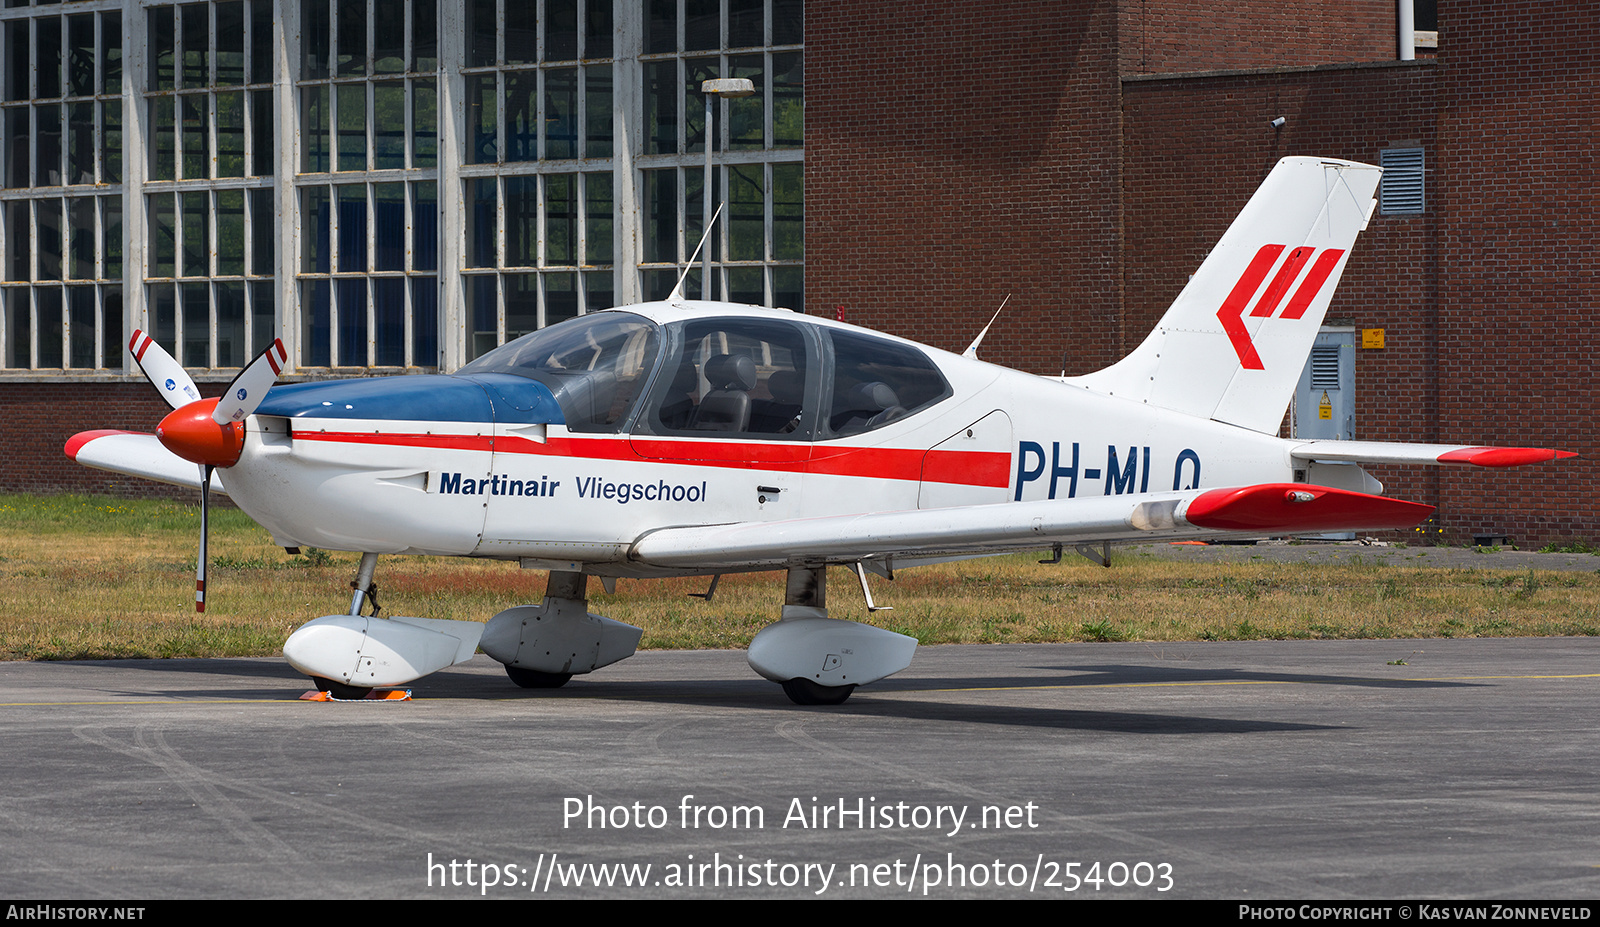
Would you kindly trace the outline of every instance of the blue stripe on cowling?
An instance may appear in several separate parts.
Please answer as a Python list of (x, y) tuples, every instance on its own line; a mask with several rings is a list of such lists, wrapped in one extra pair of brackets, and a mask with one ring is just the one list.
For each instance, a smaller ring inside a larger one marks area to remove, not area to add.
[(315, 418), (535, 424), (565, 422), (550, 391), (537, 381), (509, 375), (480, 375), (472, 378), (442, 375), (406, 375), (279, 385), (272, 388), (255, 414), (293, 418)]

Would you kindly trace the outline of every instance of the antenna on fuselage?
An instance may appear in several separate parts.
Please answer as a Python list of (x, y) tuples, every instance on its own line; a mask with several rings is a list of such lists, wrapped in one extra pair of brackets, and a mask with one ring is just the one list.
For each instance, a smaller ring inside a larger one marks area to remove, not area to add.
[[(668, 302), (680, 301), (684, 299), (683, 288), (688, 274), (694, 267), (699, 254), (708, 241), (715, 224), (725, 204), (719, 204), (706, 228), (698, 245), (668, 298)], [(709, 295), (708, 284), (704, 288)]]
[(963, 357), (976, 359), (978, 347), (995, 321), (1009, 300), (1011, 294), (1008, 294), (997, 309), (990, 321), (977, 336), (971, 344), (963, 353)]

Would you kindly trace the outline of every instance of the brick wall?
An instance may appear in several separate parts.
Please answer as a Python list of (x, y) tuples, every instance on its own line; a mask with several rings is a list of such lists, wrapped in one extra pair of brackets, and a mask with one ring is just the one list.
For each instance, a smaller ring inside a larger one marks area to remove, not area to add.
[(1230, 0), (1226, 4), (1207, 0), (1123, 0), (1119, 14), (1120, 46), (1119, 61), (1122, 74), (1155, 74), (1388, 60), (1397, 57), (1396, 8), (1395, 0)]

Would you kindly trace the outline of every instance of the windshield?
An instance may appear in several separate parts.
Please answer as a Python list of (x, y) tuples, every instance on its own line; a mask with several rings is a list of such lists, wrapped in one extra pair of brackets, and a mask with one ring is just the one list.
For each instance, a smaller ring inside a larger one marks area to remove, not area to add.
[(535, 380), (548, 387), (560, 406), (568, 428), (574, 431), (613, 431), (624, 421), (654, 367), (660, 343), (656, 326), (645, 318), (627, 313), (607, 312), (578, 317), (537, 331), (503, 345), (460, 369), (462, 375), (493, 373), (513, 374)]

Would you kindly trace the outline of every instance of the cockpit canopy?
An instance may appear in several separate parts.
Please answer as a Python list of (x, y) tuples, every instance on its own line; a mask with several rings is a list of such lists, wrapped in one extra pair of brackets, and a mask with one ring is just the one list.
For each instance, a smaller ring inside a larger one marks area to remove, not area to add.
[(460, 369), (462, 375), (501, 373), (527, 377), (546, 385), (560, 406), (569, 429), (579, 432), (630, 432), (644, 435), (757, 438), (765, 440), (819, 441), (865, 433), (922, 411), (950, 396), (950, 386), (930, 358), (914, 346), (861, 332), (782, 319), (747, 316), (704, 317), (661, 325), (629, 312), (604, 312), (569, 320), (512, 341)]

